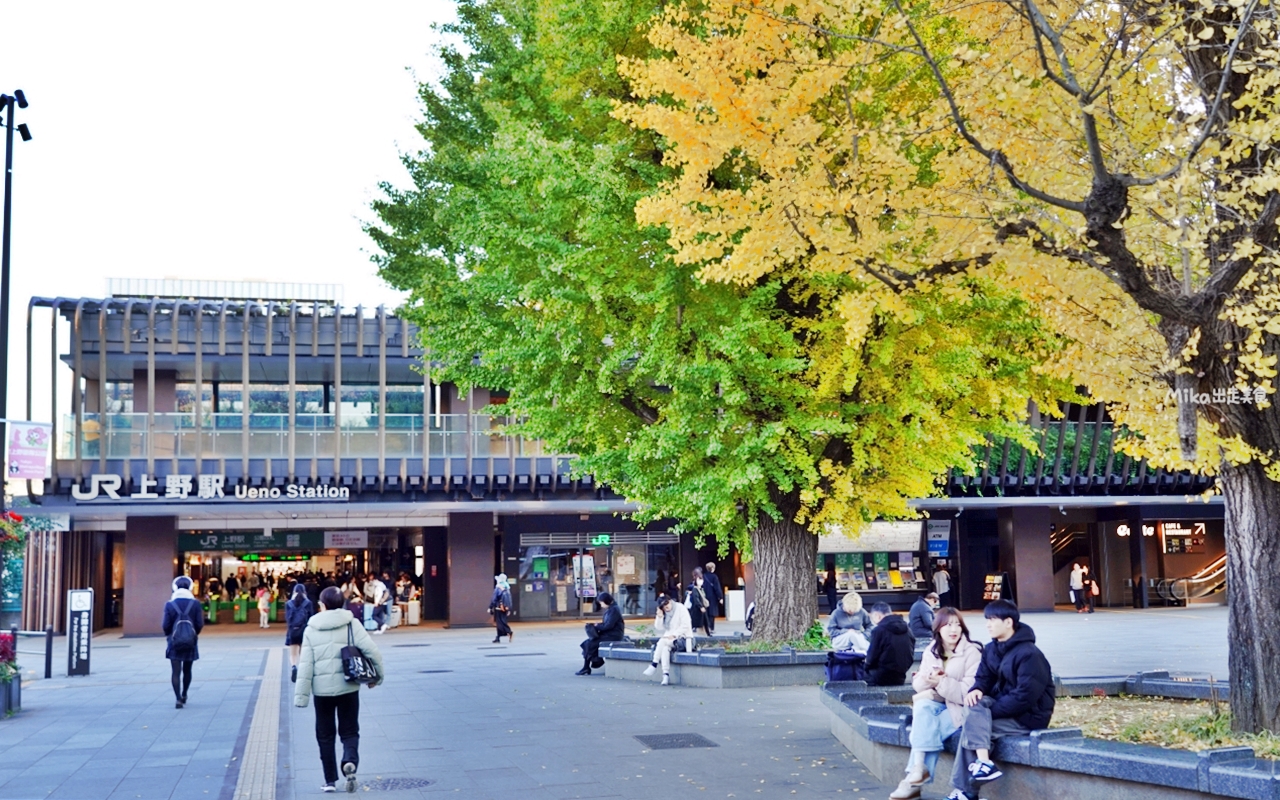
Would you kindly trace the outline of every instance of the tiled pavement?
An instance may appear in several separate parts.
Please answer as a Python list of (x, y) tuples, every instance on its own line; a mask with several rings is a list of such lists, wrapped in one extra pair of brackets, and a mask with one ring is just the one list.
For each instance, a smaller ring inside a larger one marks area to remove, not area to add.
[[(384, 686), (361, 692), (361, 791), (375, 798), (438, 798), (450, 793), (471, 798), (653, 798), (693, 792), (706, 797), (885, 797), (887, 790), (877, 785), (828, 733), (826, 715), (812, 686), (767, 690), (709, 690), (576, 677), (580, 624), (519, 625), (514, 646), (490, 645), (491, 630), (396, 629), (377, 639), (390, 673)], [(293, 709), (287, 659), (264, 677), (268, 649), (279, 647), (284, 630), (224, 626), (206, 628), (188, 707), (174, 710), (161, 639), (95, 638), (94, 675), (26, 683), (23, 713), (0, 723), (0, 799), (67, 798), (82, 800), (219, 798), (233, 800), (261, 683), (280, 682), (279, 722), (274, 796), (282, 799), (318, 796), (322, 780), (313, 732), (313, 709)], [(1136, 613), (1027, 615), (1057, 672), (1064, 675), (1120, 674), (1144, 667), (1225, 673), (1225, 608), (1200, 608)], [(699, 733), (716, 744), (716, 748), (650, 751), (634, 735)], [(382, 789), (396, 779), (431, 781), (422, 789)], [(270, 800), (270, 790), (259, 788), (244, 798)], [(985, 638), (980, 616), (970, 616), (975, 633)], [(65, 663), (64, 639), (54, 661)]]

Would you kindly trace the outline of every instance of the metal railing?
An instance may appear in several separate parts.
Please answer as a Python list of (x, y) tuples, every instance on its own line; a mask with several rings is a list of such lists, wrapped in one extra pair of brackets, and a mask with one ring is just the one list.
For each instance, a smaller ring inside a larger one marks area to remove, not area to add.
[(20, 636), (32, 638), (41, 636), (45, 641), (45, 646), (43, 651), (44, 661), (44, 678), (49, 680), (52, 676), (52, 664), (54, 631), (52, 626), (48, 626), (44, 631), (22, 631), (14, 624), (9, 632), (13, 639), (16, 653), (25, 653), (31, 655), (39, 655), (42, 651), (19, 650), (17, 646)]
[(1203, 568), (1194, 575), (1171, 579), (1161, 579), (1156, 586), (1156, 590), (1160, 597), (1168, 601), (1184, 601), (1208, 596), (1226, 588), (1227, 556), (1223, 555)]
[[(543, 442), (505, 435), (500, 429), (514, 421), (508, 417), (485, 415), (465, 415), (386, 414), (381, 428), (377, 413), (355, 413), (344, 410), (340, 425), (335, 414), (296, 413), (293, 440), (295, 458), (377, 458), (383, 451), (388, 458), (455, 457), (531, 457), (544, 455)], [(155, 413), (149, 430), (147, 413), (115, 414), (85, 414), (81, 430), (81, 457), (96, 460), (104, 450), (108, 459), (173, 458), (239, 458), (242, 454), (243, 415), (239, 412), (202, 414), (198, 430), (195, 413)], [(290, 450), (289, 415), (284, 413), (251, 413), (248, 420), (249, 458), (287, 458)], [(59, 459), (74, 459), (74, 417), (68, 416), (63, 423), (58, 452)], [(380, 439), (385, 440), (385, 451), (380, 450)]]

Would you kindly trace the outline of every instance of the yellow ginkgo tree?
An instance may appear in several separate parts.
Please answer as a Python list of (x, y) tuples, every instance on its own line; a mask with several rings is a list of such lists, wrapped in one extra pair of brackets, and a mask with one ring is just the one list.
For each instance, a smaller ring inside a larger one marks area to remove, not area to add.
[[(850, 347), (858, 347), (872, 316), (907, 314), (908, 299), (924, 288), (965, 292), (964, 278), (980, 273), (1022, 293), (1071, 343), (1045, 368), (1083, 383), (1134, 435), (1123, 446), (1159, 466), (1216, 473), (1227, 508), (1231, 703), (1236, 728), (1280, 730), (1280, 532), (1280, 411), (1274, 399), (1280, 331), (1277, 247), (1280, 54), (1276, 5), (1258, 0), (1093, 3), (1082, 0), (980, 2), (708, 0), (670, 7), (648, 32), (661, 56), (622, 65), (639, 98), (614, 113), (665, 138), (678, 175), (637, 207), (641, 221), (668, 226), (677, 259), (701, 265), (704, 279), (747, 283), (803, 260), (811, 270), (854, 277), (859, 288), (841, 300)], [(727, 171), (737, 177), (730, 186), (709, 178)]]

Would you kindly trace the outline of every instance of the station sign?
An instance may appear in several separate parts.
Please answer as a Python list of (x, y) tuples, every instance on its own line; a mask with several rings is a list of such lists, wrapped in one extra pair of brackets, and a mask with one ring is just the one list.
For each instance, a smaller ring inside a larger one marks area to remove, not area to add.
[(122, 494), (123, 479), (119, 474), (94, 474), (90, 476), (87, 488), (77, 484), (72, 486), (71, 496), (78, 502), (106, 501), (207, 501), (231, 498), (247, 501), (350, 501), (349, 487), (309, 486), (296, 482), (280, 487), (249, 487), (242, 484), (227, 488), (225, 475), (204, 474), (196, 476), (188, 474), (171, 474), (162, 478), (144, 472), (131, 494)]
[(272, 533), (260, 532), (215, 532), (179, 535), (179, 550), (184, 552), (223, 551), (252, 553), (266, 551), (293, 550), (324, 550), (323, 535), (320, 531), (297, 531), (293, 532), (273, 531)]
[[(364, 549), (368, 547), (368, 530), (320, 531), (311, 530), (299, 531), (277, 531), (183, 533), (179, 535), (179, 550), (183, 552), (209, 552), (226, 551), (261, 555), (270, 551), (319, 551), (333, 549)], [(274, 560), (285, 560), (278, 556)]]
[(255, 553), (244, 553), (236, 556), (237, 559), (244, 562), (292, 562), (307, 561), (312, 557), (311, 553), (287, 554)]

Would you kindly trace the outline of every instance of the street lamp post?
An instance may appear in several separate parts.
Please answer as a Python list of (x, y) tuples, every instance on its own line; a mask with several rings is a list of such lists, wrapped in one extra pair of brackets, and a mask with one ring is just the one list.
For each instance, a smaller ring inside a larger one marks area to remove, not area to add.
[[(6, 141), (3, 216), (3, 235), (0, 244), (0, 449), (7, 443), (7, 427), (5, 421), (7, 414), (7, 400), (9, 385), (8, 359), (9, 349), (10, 265), (12, 185), (13, 145), (16, 109), (27, 108), (29, 104), (22, 90), (16, 90), (12, 96), (0, 93), (0, 111), (5, 117)], [(0, 510), (4, 506), (3, 491), (8, 474), (8, 462), (4, 466), (4, 476), (0, 480)], [(15, 126), (23, 141), (30, 141), (32, 137), (28, 128), (25, 124)]]

